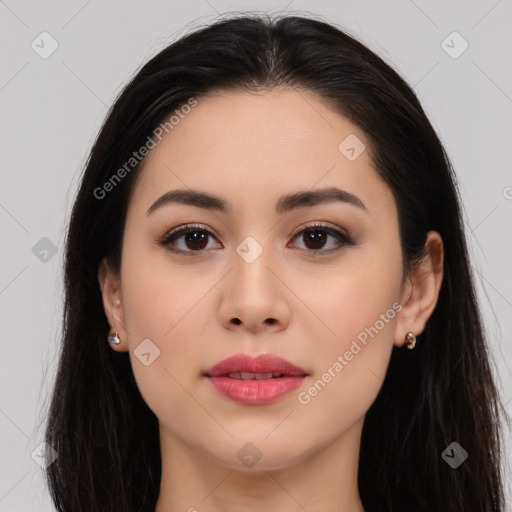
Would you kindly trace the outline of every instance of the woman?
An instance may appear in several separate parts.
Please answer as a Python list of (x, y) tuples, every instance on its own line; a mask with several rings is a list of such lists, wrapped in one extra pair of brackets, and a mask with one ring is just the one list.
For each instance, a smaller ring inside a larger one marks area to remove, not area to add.
[(389, 65), (349, 35), (322, 21), (298, 17), (241, 16), (221, 21), (183, 37), (150, 60), (131, 81), (114, 104), (92, 149), (73, 209), (67, 240), (65, 271), (66, 296), (62, 352), (45, 439), (60, 455), (46, 470), (52, 498), (59, 511), (299, 510), (393, 512), (503, 511), (499, 421), (502, 410), (491, 371), (468, 256), (454, 174), (442, 146), (414, 93)]

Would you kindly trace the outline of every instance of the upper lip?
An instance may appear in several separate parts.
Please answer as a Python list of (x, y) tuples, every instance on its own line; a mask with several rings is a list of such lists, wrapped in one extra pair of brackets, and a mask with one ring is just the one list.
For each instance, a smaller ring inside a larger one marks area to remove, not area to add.
[(226, 375), (230, 373), (237, 372), (264, 373), (273, 372), (293, 376), (302, 376), (307, 375), (305, 370), (278, 356), (270, 354), (264, 354), (256, 356), (251, 356), (247, 354), (237, 354), (221, 361), (205, 372), (205, 375), (211, 377), (217, 377)]

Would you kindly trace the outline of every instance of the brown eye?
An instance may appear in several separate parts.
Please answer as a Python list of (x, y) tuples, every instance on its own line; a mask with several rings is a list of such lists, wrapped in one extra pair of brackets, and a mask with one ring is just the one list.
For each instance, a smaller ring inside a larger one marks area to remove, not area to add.
[(201, 226), (187, 225), (172, 231), (165, 235), (159, 243), (172, 252), (189, 255), (193, 255), (194, 252), (199, 253), (204, 252), (207, 248), (210, 237), (214, 237), (213, 233)]
[(209, 234), (203, 231), (193, 230), (195, 231), (189, 231), (183, 235), (185, 244), (189, 249), (194, 250), (198, 250), (203, 249), (207, 246), (208, 238)]
[[(325, 225), (319, 224), (315, 224), (306, 227), (296, 233), (293, 239), (301, 240), (305, 247), (300, 248), (314, 256), (321, 255), (335, 251), (345, 245), (356, 245), (353, 239), (342, 232)], [(329, 237), (335, 240), (334, 247), (329, 249), (324, 249), (324, 247), (329, 241)]]
[(302, 238), (305, 244), (308, 249), (321, 249), (325, 244), (329, 236), (325, 230), (317, 229), (309, 229), (303, 231)]
[[(346, 245), (355, 245), (354, 240), (343, 232), (322, 224), (314, 224), (306, 227), (295, 233), (292, 239), (298, 239), (303, 243), (304, 247), (299, 247), (309, 255), (315, 257), (334, 252)], [(208, 252), (210, 238), (217, 238), (212, 232), (201, 225), (186, 225), (179, 228), (172, 230), (157, 242), (171, 252), (188, 256), (193, 256)], [(332, 239), (331, 246), (334, 242), (334, 247), (323, 249)]]

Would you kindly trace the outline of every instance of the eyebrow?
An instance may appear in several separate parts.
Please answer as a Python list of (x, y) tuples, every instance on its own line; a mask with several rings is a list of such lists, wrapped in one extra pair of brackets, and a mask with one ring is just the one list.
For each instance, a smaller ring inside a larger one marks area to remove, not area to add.
[[(347, 191), (334, 187), (298, 192), (281, 196), (277, 202), (275, 208), (277, 214), (283, 214), (296, 209), (306, 207), (335, 202), (340, 202), (356, 206), (368, 214), (368, 210), (362, 201), (355, 195)], [(180, 189), (167, 192), (154, 202), (147, 211), (147, 216), (164, 205), (173, 204), (181, 204), (193, 206), (199, 208), (218, 211), (224, 213), (231, 211), (230, 203), (218, 196), (200, 191), (190, 189), (186, 190)]]

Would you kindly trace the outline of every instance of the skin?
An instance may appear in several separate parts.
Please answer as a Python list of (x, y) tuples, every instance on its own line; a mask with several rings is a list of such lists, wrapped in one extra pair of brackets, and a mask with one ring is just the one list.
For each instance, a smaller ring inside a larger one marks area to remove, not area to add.
[[(125, 226), (120, 276), (102, 262), (98, 274), (105, 312), (122, 342), (113, 350), (129, 352), (133, 371), (142, 396), (159, 419), (162, 461), (162, 480), (156, 511), (256, 511), (363, 512), (357, 485), (358, 456), (364, 416), (377, 396), (386, 373), (393, 346), (403, 347), (406, 332), (420, 334), (434, 309), (442, 280), (443, 244), (438, 232), (428, 232), (426, 259), (401, 283), (403, 272), (396, 206), (390, 188), (378, 177), (367, 150), (351, 162), (337, 148), (350, 133), (368, 145), (365, 134), (311, 93), (277, 89), (256, 93), (223, 93), (197, 98), (199, 104), (150, 151), (131, 197)], [(260, 406), (238, 404), (218, 394), (201, 373), (223, 359), (236, 353), (274, 353), (305, 369), (308, 375), (300, 388), (274, 403)], [(336, 201), (277, 215), (273, 206), (282, 194), (333, 186), (355, 193), (369, 211)], [(299, 403), (297, 394), (308, 390), (348, 349), (363, 330), (373, 325), (396, 302), (403, 307), (348, 363), (308, 404)], [(232, 209), (228, 214), (180, 204), (168, 204), (147, 215), (146, 211), (166, 191), (189, 188), (213, 193), (229, 201)], [(336, 249), (338, 240), (330, 235), (321, 247), (306, 242), (303, 235), (292, 238), (295, 231), (313, 221), (348, 232), (358, 243), (316, 258), (310, 255), (319, 249)], [(196, 223), (213, 232), (201, 254), (182, 236), (173, 244), (193, 256), (173, 254), (154, 240), (185, 223)], [(250, 265), (234, 250), (249, 235), (263, 247), (263, 253)], [(133, 353), (145, 338), (159, 348), (161, 354), (147, 367)], [(245, 467), (236, 454), (249, 441), (263, 456), (253, 467)]]

